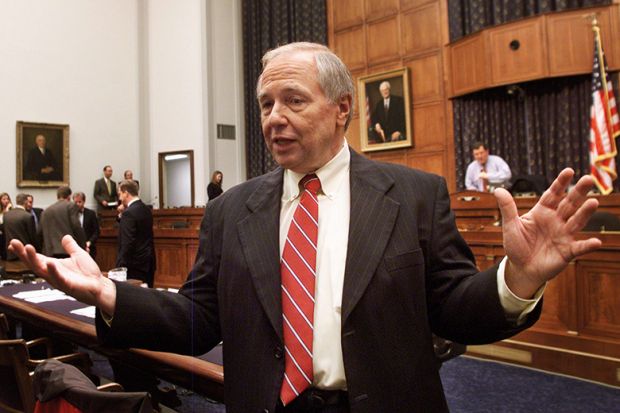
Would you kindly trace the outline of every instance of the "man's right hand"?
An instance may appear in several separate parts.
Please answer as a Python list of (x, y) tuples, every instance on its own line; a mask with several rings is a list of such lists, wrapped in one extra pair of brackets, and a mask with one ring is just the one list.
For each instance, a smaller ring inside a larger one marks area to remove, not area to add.
[(108, 202), (106, 200), (102, 200), (101, 203), (104, 207), (107, 207), (108, 206)]
[(109, 316), (114, 316), (116, 297), (116, 287), (114, 283), (103, 275), (95, 262), (85, 250), (81, 249), (70, 235), (65, 235), (62, 240), (63, 249), (71, 256), (62, 260), (45, 256), (36, 252), (35, 248), (29, 244), (25, 246), (18, 240), (14, 239), (10, 241), (9, 250), (19, 257), (36, 275), (46, 280), (54, 287), (74, 297), (84, 303), (97, 306), (100, 310)]

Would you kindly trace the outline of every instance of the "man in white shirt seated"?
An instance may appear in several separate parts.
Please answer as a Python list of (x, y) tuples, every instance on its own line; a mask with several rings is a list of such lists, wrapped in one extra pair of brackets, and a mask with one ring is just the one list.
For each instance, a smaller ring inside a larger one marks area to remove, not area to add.
[(466, 172), (465, 185), (466, 189), (483, 192), (492, 192), (492, 188), (503, 187), (511, 178), (511, 170), (507, 163), (500, 157), (496, 155), (490, 155), (487, 147), (483, 142), (477, 141), (472, 146), (472, 152), (474, 159), (469, 165)]

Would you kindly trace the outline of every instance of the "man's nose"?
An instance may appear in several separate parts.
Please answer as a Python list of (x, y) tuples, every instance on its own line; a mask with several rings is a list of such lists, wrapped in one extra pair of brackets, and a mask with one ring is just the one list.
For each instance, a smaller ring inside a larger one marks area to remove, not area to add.
[(273, 106), (269, 116), (269, 120), (270, 124), (275, 125), (281, 125), (287, 123), (287, 109), (286, 105), (276, 102)]

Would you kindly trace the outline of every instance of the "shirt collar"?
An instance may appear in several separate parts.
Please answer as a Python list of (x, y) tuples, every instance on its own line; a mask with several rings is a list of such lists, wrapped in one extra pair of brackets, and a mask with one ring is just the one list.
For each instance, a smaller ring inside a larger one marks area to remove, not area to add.
[[(25, 208), (22, 206), (18, 204), (17, 204), (13, 206), (14, 210), (16, 208), (21, 209), (25, 211)], [(28, 212), (27, 210), (26, 212)]]
[(134, 203), (139, 200), (141, 199), (139, 197), (135, 197), (128, 203), (127, 208), (128, 208)]
[[(337, 193), (344, 177), (349, 173), (350, 159), (350, 153), (347, 142), (345, 141), (340, 151), (326, 164), (314, 172), (318, 177), (321, 182), (321, 192), (329, 198), (333, 198)], [(282, 201), (289, 202), (298, 197), (300, 193), (299, 186), (299, 182), (305, 175), (286, 169), (284, 172)]]

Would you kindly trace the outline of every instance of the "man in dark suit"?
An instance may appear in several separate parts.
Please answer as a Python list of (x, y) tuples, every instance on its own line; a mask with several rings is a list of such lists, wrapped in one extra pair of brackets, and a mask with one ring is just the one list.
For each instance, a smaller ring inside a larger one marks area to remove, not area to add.
[(42, 213), (40, 226), (42, 234), (43, 246), (42, 250), (44, 255), (50, 257), (63, 258), (68, 256), (62, 245), (61, 240), (66, 235), (71, 235), (82, 249), (86, 247), (86, 240), (84, 231), (79, 221), (77, 206), (70, 202), (71, 190), (68, 186), (60, 186), (57, 191), (57, 202), (46, 208)]
[(582, 177), (566, 198), (564, 193), (574, 173), (565, 169), (540, 201), (526, 216), (519, 218), (514, 200), (501, 188), (495, 192), (502, 213), (506, 258), (498, 265), (479, 273), (473, 261), (473, 256), (456, 228), (443, 178), (397, 165), (375, 162), (358, 155), (347, 146), (344, 135), (352, 116), (353, 82), (347, 67), (325, 46), (297, 42), (268, 52), (263, 58), (263, 69), (257, 87), (265, 143), (281, 168), (232, 188), (207, 206), (201, 228), (198, 258), (186, 284), (177, 295), (133, 287), (104, 278), (89, 257), (67, 236), (63, 242), (73, 260), (47, 262), (15, 241), (10, 245), (36, 272), (84, 302), (98, 305), (97, 325), (99, 338), (108, 345), (143, 347), (199, 355), (223, 340), (227, 412), (379, 412), (448, 411), (433, 350), (432, 333), (463, 343), (485, 343), (505, 338), (533, 324), (540, 313), (543, 285), (557, 274), (575, 257), (600, 247), (600, 239), (577, 241), (575, 235), (597, 207), (597, 201), (586, 196), (593, 183), (590, 177)]
[(113, 171), (112, 167), (110, 165), (106, 165), (103, 169), (104, 176), (96, 181), (94, 188), (94, 197), (97, 202), (97, 210), (99, 211), (105, 209), (115, 209), (118, 205), (118, 197), (116, 183), (111, 178)]
[(26, 179), (39, 180), (39, 181), (62, 180), (62, 173), (58, 166), (55, 158), (52, 152), (47, 147), (46, 137), (40, 133), (35, 139), (35, 146), (29, 151), (25, 167), (25, 171)]
[(391, 94), (391, 84), (387, 81), (383, 81), (379, 88), (382, 99), (377, 102), (371, 116), (371, 121), (374, 129), (375, 143), (392, 142), (406, 139), (406, 125), (405, 118), (404, 101), (402, 97)]
[(96, 257), (96, 245), (100, 232), (99, 224), (97, 214), (92, 210), (85, 207), (86, 195), (82, 192), (76, 192), (73, 196), (73, 202), (78, 208), (78, 218), (83, 229), (84, 229), (86, 240), (86, 249), (94, 260)]
[[(4, 213), (4, 229), (6, 237), (7, 247), (11, 239), (19, 239), (24, 245), (31, 244), (39, 249), (39, 243), (34, 222), (31, 215), (26, 210), (26, 205), (28, 201), (28, 194), (21, 193), (16, 196), (16, 205), (10, 210)], [(7, 260), (12, 261), (18, 260), (18, 257), (14, 255), (11, 251), (8, 251)]]
[(26, 211), (31, 215), (35, 224), (35, 228), (38, 230), (42, 212), (43, 210), (42, 208), (34, 207), (33, 205), (34, 199), (32, 195), (31, 194), (27, 194), (28, 200), (27, 198), (27, 202), (25, 206)]
[(153, 287), (156, 264), (153, 236), (153, 221), (151, 209), (145, 205), (138, 196), (138, 188), (135, 181), (123, 180), (119, 185), (119, 198), (125, 208), (120, 219), (118, 241), (118, 249), (116, 267), (127, 267), (127, 278), (139, 279), (147, 283), (149, 287)]

